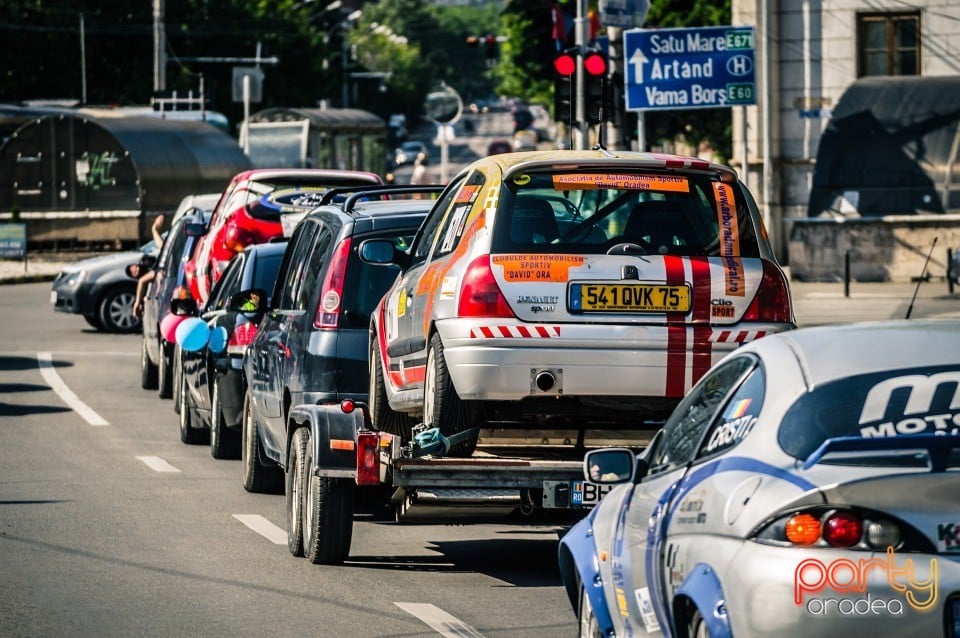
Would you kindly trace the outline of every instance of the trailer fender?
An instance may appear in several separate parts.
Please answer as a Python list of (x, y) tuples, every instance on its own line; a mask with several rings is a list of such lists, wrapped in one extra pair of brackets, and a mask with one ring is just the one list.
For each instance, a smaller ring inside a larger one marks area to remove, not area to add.
[(315, 462), (315, 476), (356, 478), (356, 450), (357, 432), (362, 426), (362, 417), (359, 410), (349, 414), (343, 412), (338, 404), (327, 405), (305, 404), (296, 406), (290, 410), (290, 420), (302, 426), (310, 427), (312, 451)]

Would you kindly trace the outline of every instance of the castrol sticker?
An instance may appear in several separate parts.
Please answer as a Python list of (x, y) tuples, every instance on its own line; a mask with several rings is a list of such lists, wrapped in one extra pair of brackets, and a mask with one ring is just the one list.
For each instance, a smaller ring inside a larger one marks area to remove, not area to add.
[(740, 256), (738, 219), (736, 212), (733, 191), (729, 184), (718, 182), (713, 184), (716, 201), (716, 210), (718, 219), (720, 236), (720, 254), (724, 272), (726, 293), (729, 296), (744, 297), (745, 293), (744, 266)]
[(689, 182), (687, 178), (678, 176), (656, 175), (619, 174), (611, 173), (575, 173), (573, 174), (557, 174), (553, 176), (553, 187), (558, 190), (590, 190), (604, 188), (685, 193), (689, 192)]
[(535, 281), (558, 282), (567, 282), (569, 278), (569, 268), (583, 266), (585, 258), (581, 256), (569, 255), (539, 255), (497, 255), (492, 257), (492, 264), (502, 266), (505, 280), (509, 282)]

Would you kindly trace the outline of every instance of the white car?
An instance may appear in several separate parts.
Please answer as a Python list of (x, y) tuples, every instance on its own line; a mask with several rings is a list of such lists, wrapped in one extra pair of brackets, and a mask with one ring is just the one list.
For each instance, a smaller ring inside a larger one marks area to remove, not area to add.
[(371, 330), (371, 402), (374, 421), (382, 430), (404, 422), (395, 415), (422, 416), (425, 424), (448, 435), (491, 422), (551, 428), (601, 426), (634, 429), (638, 421), (664, 419), (696, 380), (717, 360), (748, 341), (795, 327), (788, 284), (772, 252), (754, 201), (731, 169), (694, 158), (630, 152), (586, 151), (538, 151), (494, 155), (476, 161), (454, 178), (428, 215), (409, 252), (395, 254), (391, 245), (370, 243), (360, 255), (401, 265), (401, 273), (374, 314)]

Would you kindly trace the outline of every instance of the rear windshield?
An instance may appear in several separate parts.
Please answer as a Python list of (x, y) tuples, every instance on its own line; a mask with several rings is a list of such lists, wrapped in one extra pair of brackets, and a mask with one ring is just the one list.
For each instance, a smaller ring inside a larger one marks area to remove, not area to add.
[[(348, 328), (369, 328), (370, 314), (396, 278), (400, 268), (394, 265), (373, 265), (362, 262), (357, 253), (362, 240), (354, 237), (344, 287), (342, 326)], [(416, 229), (409, 229), (401, 234), (388, 237), (380, 236), (381, 239), (392, 238), (398, 250), (407, 251), (411, 245)]]
[(504, 191), (496, 218), (492, 248), (497, 252), (527, 251), (590, 254), (603, 254), (619, 244), (622, 251), (652, 254), (759, 257), (759, 249), (755, 230), (746, 202), (740, 195), (738, 186), (724, 183), (707, 174), (680, 174), (664, 172), (567, 172), (562, 173), (542, 172), (519, 175), (504, 185)]
[(899, 369), (850, 377), (817, 386), (814, 390), (801, 396), (789, 409), (782, 420), (778, 435), (779, 444), (786, 453), (798, 459), (805, 459), (828, 439), (837, 437), (892, 438), (923, 434), (960, 434), (960, 365)]
[(370, 179), (342, 177), (325, 180), (285, 179), (267, 182), (261, 181), (251, 181), (248, 186), (246, 199), (244, 203), (249, 214), (253, 218), (277, 222), (283, 215), (290, 213), (307, 213), (314, 209), (320, 202), (324, 194), (333, 187), (343, 187), (369, 185), (373, 183)]

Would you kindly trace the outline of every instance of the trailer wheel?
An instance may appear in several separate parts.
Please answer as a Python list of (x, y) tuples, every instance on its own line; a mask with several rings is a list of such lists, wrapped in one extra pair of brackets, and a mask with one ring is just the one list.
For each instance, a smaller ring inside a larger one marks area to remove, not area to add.
[[(463, 401), (458, 395), (450, 377), (443, 354), (443, 346), (439, 334), (433, 333), (428, 351), (424, 389), (423, 423), (430, 428), (438, 428), (444, 436), (449, 436), (477, 426), (477, 410), (468, 402)], [(477, 445), (476, 437), (455, 444), (447, 453), (449, 457), (468, 457), (472, 455)]]
[(286, 504), (288, 548), (292, 555), (300, 557), (304, 555), (303, 518), (303, 507), (307, 476), (305, 470), (307, 459), (307, 448), (312, 447), (309, 427), (300, 427), (295, 431), (290, 444), (289, 463), (286, 474)]
[(354, 482), (349, 479), (315, 476), (312, 445), (307, 445), (304, 467), (307, 469), (306, 489), (303, 510), (303, 536), (304, 554), (313, 564), (340, 564), (348, 557), (352, 538), (354, 501)]
[(411, 440), (413, 419), (407, 415), (393, 410), (388, 403), (383, 372), (379, 342), (377, 335), (373, 335), (373, 341), (370, 354), (369, 363), (370, 380), (368, 398), (368, 405), (370, 416), (374, 429), (397, 435), (404, 440)]

